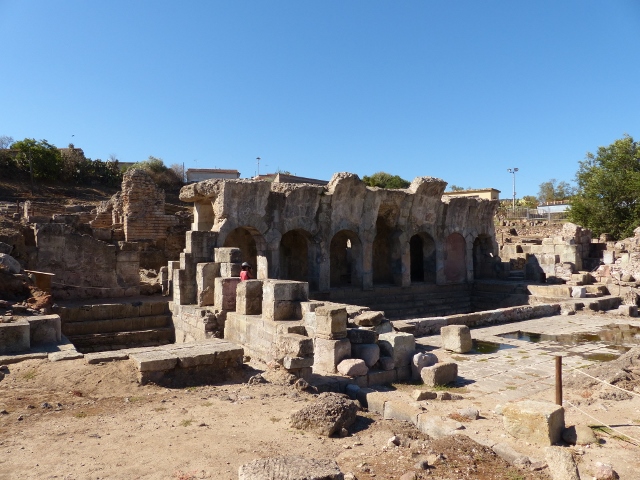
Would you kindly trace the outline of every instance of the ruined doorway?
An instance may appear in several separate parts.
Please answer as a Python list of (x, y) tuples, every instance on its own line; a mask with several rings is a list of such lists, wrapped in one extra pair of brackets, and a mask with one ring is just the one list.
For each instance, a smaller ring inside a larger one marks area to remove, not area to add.
[(297, 230), (292, 230), (283, 235), (280, 244), (280, 278), (286, 280), (309, 281), (309, 246), (308, 233)]
[(268, 278), (268, 269), (266, 253), (266, 242), (260, 233), (255, 229), (251, 227), (238, 227), (230, 232), (225, 239), (223, 246), (240, 248), (242, 257), (241, 261), (250, 263), (253, 267), (255, 277), (261, 279)]
[(473, 259), (474, 277), (475, 279), (488, 278), (495, 278), (495, 272), (493, 268), (494, 262), (492, 241), (490, 236), (486, 235), (480, 235), (474, 240), (473, 247)]
[(466, 243), (464, 237), (458, 233), (453, 233), (447, 237), (445, 242), (444, 263), (444, 276), (447, 283), (462, 283), (466, 281), (467, 270), (466, 265)]
[(354, 232), (347, 230), (342, 230), (334, 235), (331, 241), (330, 248), (330, 287), (336, 287), (355, 286), (362, 287), (362, 246), (358, 237)]
[(434, 240), (429, 234), (421, 232), (411, 237), (410, 242), (410, 255), (411, 283), (419, 282), (436, 283), (436, 249)]
[(373, 272), (373, 284), (394, 284), (392, 268), (392, 231), (383, 217), (378, 217), (376, 224), (376, 235), (373, 244), (373, 256), (372, 260)]

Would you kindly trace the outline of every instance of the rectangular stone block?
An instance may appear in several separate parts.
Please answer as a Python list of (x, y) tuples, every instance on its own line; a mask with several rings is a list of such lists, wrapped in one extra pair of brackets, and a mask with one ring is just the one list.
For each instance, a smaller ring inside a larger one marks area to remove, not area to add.
[(372, 344), (378, 342), (378, 335), (376, 332), (359, 328), (348, 328), (347, 331), (347, 337), (352, 344)]
[(197, 298), (197, 304), (200, 306), (214, 305), (215, 301), (215, 297), (214, 293), (215, 289), (215, 278), (220, 277), (220, 263), (209, 262), (207, 263), (197, 263), (196, 268)]
[(549, 402), (545, 402), (526, 400), (520, 402), (512, 403), (505, 405), (502, 411), (505, 430), (514, 437), (519, 438), (531, 443), (546, 446), (552, 445), (562, 440), (562, 432), (564, 428), (564, 411), (563, 407)]
[(357, 397), (361, 404), (364, 404), (369, 411), (383, 415), (384, 415), (385, 405), (388, 402), (395, 400), (397, 401), (398, 397), (396, 394), (389, 392), (381, 392), (375, 391), (369, 388), (365, 388), (358, 392)]
[(422, 368), (420, 373), (423, 383), (428, 386), (433, 387), (439, 385), (446, 385), (455, 381), (457, 377), (458, 367), (456, 363), (450, 362), (440, 363), (427, 367)]
[(9, 323), (0, 323), (0, 354), (16, 353), (17, 352), (26, 351), (30, 349), (30, 326), (28, 322), (24, 320), (20, 320)]
[(59, 315), (42, 315), (42, 316), (27, 317), (30, 328), (30, 343), (32, 347), (34, 346), (48, 344), (57, 344), (61, 342), (61, 321)]
[(312, 338), (297, 334), (283, 334), (285, 335), (280, 335), (276, 338), (276, 342), (278, 351), (278, 356), (285, 357), (285, 356), (294, 357), (307, 357), (313, 355), (315, 350), (314, 343)]
[(326, 306), (322, 306), (315, 309), (316, 323), (316, 335), (320, 335), (326, 338), (331, 339), (345, 338), (347, 335), (347, 312), (344, 307)]
[(295, 301), (283, 300), (269, 301), (263, 293), (262, 308), (263, 319), (272, 321), (289, 320), (301, 320), (302, 316), (300, 302)]
[(285, 356), (283, 362), (283, 366), (287, 369), (296, 369), (312, 367), (314, 362), (314, 357), (297, 357)]
[(472, 350), (472, 340), (469, 327), (465, 325), (451, 325), (440, 328), (440, 332), (442, 345), (444, 349), (458, 353), (466, 353)]
[(222, 262), (220, 265), (220, 277), (239, 277), (241, 269), (241, 263), (237, 263)]
[(214, 292), (215, 300), (214, 304), (217, 309), (231, 311), (235, 311), (236, 307), (236, 289), (240, 281), (239, 277), (229, 277), (225, 278), (216, 278), (214, 282), (215, 283)]
[(415, 337), (411, 334), (401, 332), (397, 333), (396, 332), (380, 334), (378, 342), (381, 351), (381, 355), (389, 356), (393, 358), (395, 367), (410, 365), (412, 357), (415, 352)]
[(223, 248), (214, 248), (214, 261), (221, 263), (242, 263), (242, 256), (240, 248), (230, 247), (225, 247)]
[(370, 386), (377, 385), (388, 385), (397, 382), (397, 369), (392, 369), (390, 370), (370, 370), (368, 376), (368, 383)]
[(265, 280), (263, 286), (263, 298), (267, 301), (292, 301), (301, 302), (308, 301), (308, 283), (288, 280)]
[(314, 362), (313, 369), (314, 373), (336, 373), (336, 367), (343, 359), (351, 357), (351, 344), (348, 339), (335, 340), (331, 340), (319, 338), (314, 338)]
[(236, 312), (239, 313), (249, 315), (258, 315), (262, 313), (262, 280), (247, 280), (249, 281), (240, 282), (236, 288)]
[(163, 350), (150, 350), (131, 354), (128, 356), (134, 363), (139, 372), (160, 371), (170, 370), (176, 367), (178, 361), (178, 357), (174, 353)]
[(385, 402), (384, 409), (383, 418), (391, 420), (404, 421), (417, 425), (418, 414), (424, 413), (422, 409), (416, 406), (414, 402), (408, 402), (404, 400), (390, 400)]

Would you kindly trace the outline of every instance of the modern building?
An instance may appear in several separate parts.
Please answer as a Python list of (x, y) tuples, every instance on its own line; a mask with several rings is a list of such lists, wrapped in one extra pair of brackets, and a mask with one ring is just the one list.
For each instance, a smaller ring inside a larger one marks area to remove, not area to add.
[(443, 197), (463, 197), (484, 199), (491, 200), (498, 200), (499, 198), (500, 191), (491, 187), (486, 189), (463, 190), (457, 191), (448, 191), (443, 193)]

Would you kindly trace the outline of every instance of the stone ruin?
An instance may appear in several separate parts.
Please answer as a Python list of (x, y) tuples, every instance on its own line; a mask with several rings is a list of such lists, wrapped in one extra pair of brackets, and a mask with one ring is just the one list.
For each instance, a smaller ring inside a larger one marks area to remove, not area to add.
[[(416, 346), (412, 333), (394, 332), (384, 312), (358, 305), (352, 298), (342, 303), (331, 299), (332, 291), (345, 290), (357, 298), (358, 292), (385, 289), (408, 289), (428, 284), (433, 288), (468, 285), (476, 278), (496, 278), (501, 268), (492, 220), (498, 202), (465, 198), (441, 199), (446, 182), (430, 177), (417, 177), (407, 189), (392, 190), (368, 187), (354, 174), (339, 173), (325, 186), (275, 183), (245, 180), (210, 180), (182, 187), (180, 199), (194, 203), (194, 221), (179, 261), (171, 261), (163, 274), (165, 293), (173, 297), (171, 307), (177, 342), (191, 342), (219, 336), (243, 346), (247, 352), (265, 361), (276, 361), (297, 377), (308, 378), (312, 372), (326, 374), (342, 373), (358, 378), (362, 386), (411, 379), (410, 362)], [(242, 261), (256, 266), (257, 279), (243, 282), (238, 277)]]

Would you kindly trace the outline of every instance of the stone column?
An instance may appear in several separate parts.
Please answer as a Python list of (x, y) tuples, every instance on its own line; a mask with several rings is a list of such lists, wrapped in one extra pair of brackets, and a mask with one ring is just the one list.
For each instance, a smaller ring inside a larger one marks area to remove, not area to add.
[(200, 203), (198, 202), (194, 203), (194, 221), (192, 225), (192, 230), (201, 231), (211, 230), (215, 220), (212, 203), (209, 201)]

